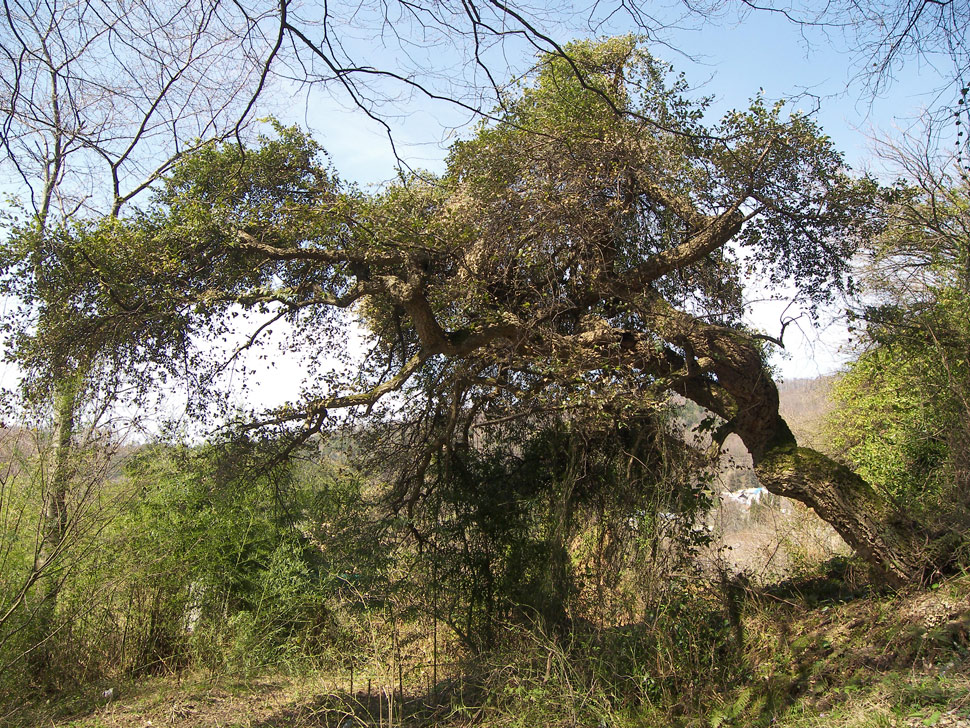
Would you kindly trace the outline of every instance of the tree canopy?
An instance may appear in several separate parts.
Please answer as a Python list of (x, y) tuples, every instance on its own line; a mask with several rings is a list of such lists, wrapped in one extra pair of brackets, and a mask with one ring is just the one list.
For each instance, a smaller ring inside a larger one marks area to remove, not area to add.
[[(846, 285), (850, 252), (872, 228), (866, 217), (875, 186), (848, 176), (840, 156), (809, 120), (755, 100), (751, 107), (705, 127), (703, 101), (688, 101), (686, 85), (627, 38), (569, 48), (593, 83), (579, 81), (565, 60), (547, 57), (532, 85), (508, 101), (503, 121), (454, 146), (444, 177), (417, 176), (370, 197), (348, 187), (320, 161), (320, 147), (296, 130), (286, 128), (254, 149), (213, 145), (183, 160), (166, 179), (150, 210), (122, 221), (105, 220), (60, 230), (63, 245), (47, 246), (46, 277), (74, 276), (49, 283), (62, 292), (58, 342), (80, 357), (99, 338), (138, 328), (141, 351), (163, 352), (184, 344), (194, 328), (223, 322), (215, 314), (230, 306), (273, 307), (319, 341), (332, 309), (356, 306), (376, 337), (381, 356), (404, 363), (402, 373), (441, 353), (452, 359), (549, 360), (556, 350), (594, 357), (574, 364), (575, 373), (599, 372), (595, 358), (648, 356), (636, 366), (652, 379), (670, 374), (686, 353), (674, 330), (679, 324), (667, 308), (691, 318), (738, 328), (742, 316), (741, 274), (756, 272), (776, 283), (793, 281), (808, 301), (821, 302)], [(7, 278), (24, 301), (33, 304), (36, 281), (30, 275)], [(23, 234), (11, 252), (14, 265), (42, 245)], [(607, 329), (641, 337), (611, 353)], [(515, 340), (525, 337), (532, 348), (517, 355)], [(137, 345), (125, 333), (118, 343)], [(314, 406), (341, 406), (337, 399)]]
[[(240, 310), (266, 316), (250, 343), (273, 321), (289, 321), (313, 364), (320, 363), (351, 310), (372, 333), (365, 362), (346, 379), (334, 373), (312, 381), (303, 399), (249, 421), (248, 428), (298, 428), (298, 442), (329, 426), (338, 410), (370, 411), (383, 399), (423, 443), (410, 487), (420, 490), (422, 470), (437, 449), (493, 424), (554, 413), (597, 411), (619, 419), (675, 391), (720, 417), (715, 442), (734, 432), (744, 441), (767, 488), (806, 501), (876, 564), (899, 577), (915, 568), (870, 486), (816, 453), (800, 450), (777, 411), (778, 393), (765, 364), (764, 347), (771, 338), (743, 326), (742, 276), (756, 274), (774, 284), (791, 283), (810, 306), (851, 285), (847, 262), (860, 241), (878, 229), (875, 183), (849, 175), (841, 156), (810, 119), (755, 98), (750, 107), (709, 122), (703, 100), (692, 99), (685, 83), (629, 37), (570, 45), (566, 56), (544, 56), (535, 74), (504, 100), (499, 119), (453, 147), (444, 176), (415, 175), (374, 195), (346, 186), (322, 160), (320, 147), (297, 130), (280, 128), (252, 149), (213, 144), (177, 163), (148, 209), (135, 215), (67, 228), (45, 269), (66, 277), (48, 324), (43, 348), (81, 359), (95, 350), (118, 352), (118, 361), (151, 361), (163, 369), (178, 370), (186, 345), (227, 333)], [(29, 302), (32, 278), (17, 274), (23, 248), (10, 259), (7, 278)]]

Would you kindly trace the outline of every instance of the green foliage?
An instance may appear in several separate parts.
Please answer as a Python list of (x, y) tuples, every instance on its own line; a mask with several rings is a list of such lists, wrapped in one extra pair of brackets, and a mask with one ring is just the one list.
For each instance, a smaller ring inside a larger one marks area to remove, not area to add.
[(360, 542), (343, 543), (321, 529), (332, 519), (344, 522), (348, 514), (339, 510), (349, 496), (359, 505), (360, 481), (351, 473), (322, 468), (311, 478), (294, 480), (286, 471), (260, 475), (236, 466), (226, 472), (226, 455), (186, 451), (181, 453), (147, 452), (128, 468), (131, 479), (141, 488), (136, 506), (129, 515), (125, 553), (139, 567), (132, 574), (148, 588), (159, 588), (175, 606), (172, 639), (209, 661), (227, 659), (258, 667), (261, 663), (310, 659), (337, 635), (330, 611), (342, 573)]
[[(700, 716), (718, 714), (713, 706), (747, 676), (745, 662), (719, 603), (709, 594), (686, 581), (673, 580), (639, 623), (595, 629), (588, 623), (578, 624), (567, 634), (549, 633), (529, 627), (507, 625), (503, 639), (476, 662), (475, 671), (481, 678), (481, 711), (489, 717), (488, 724), (502, 726), (548, 725), (553, 726), (590, 725), (632, 726), (649, 725), (695, 725)], [(737, 716), (758, 717), (765, 703), (752, 695), (752, 688), (744, 688), (751, 704), (738, 702)]]
[(948, 410), (949, 391), (937, 357), (931, 349), (907, 352), (896, 347), (881, 347), (866, 354), (851, 364), (845, 376), (838, 382), (834, 394), (841, 408), (833, 418), (834, 446), (843, 449), (852, 464), (864, 478), (883, 487), (900, 501), (933, 509), (940, 505), (952, 482), (953, 473), (948, 471), (950, 434), (959, 423)]
[[(37, 635), (33, 620), (41, 594), (35, 589), (0, 633), (0, 663), (12, 666), (0, 688), (16, 694), (32, 676), (23, 671), (19, 652), (43, 640), (48, 657), (43, 680), (51, 687), (193, 667), (250, 671), (270, 664), (294, 669), (329, 658), (333, 649), (352, 642), (335, 616), (348, 580), (355, 580), (359, 588), (372, 588), (384, 578), (385, 555), (374, 530), (365, 525), (364, 481), (351, 470), (319, 460), (269, 471), (252, 468), (264, 455), (253, 443), (231, 446), (182, 447), (144, 446), (129, 456), (123, 467), (92, 496), (101, 506), (87, 521), (56, 573), (60, 592), (48, 631)], [(2, 583), (17, 587), (17, 575), (28, 574), (34, 554), (31, 530), (7, 518), (3, 552), (5, 567)], [(21, 508), (21, 516), (41, 507), (26, 477), (15, 484), (3, 505)]]
[[(455, 187), (453, 212), (467, 217), (478, 238), (491, 241), (478, 280), (487, 303), (492, 272), (514, 267), (524, 277), (517, 296), (529, 298), (530, 306), (551, 306), (535, 294), (578, 297), (602, 271), (595, 263), (580, 271), (574, 264), (609, 238), (613, 274), (633, 267), (680, 240), (684, 200), (695, 200), (703, 210), (729, 210), (738, 200), (754, 193), (757, 214), (751, 215), (737, 239), (750, 251), (746, 265), (776, 283), (789, 279), (809, 296), (826, 300), (844, 280), (852, 247), (873, 230), (868, 214), (876, 187), (871, 180), (851, 180), (846, 174), (841, 156), (808, 116), (786, 113), (783, 103), (768, 107), (759, 95), (748, 109), (730, 112), (716, 125), (703, 124), (709, 98), (695, 98), (683, 77), (650, 55), (635, 38), (626, 37), (597, 42), (575, 42), (565, 48), (571, 62), (559, 57), (544, 58), (532, 83), (509, 96), (499, 124), (482, 126), (473, 139), (456, 144), (450, 155), (447, 182)], [(659, 285), (671, 301), (684, 297), (732, 324), (740, 306), (740, 262), (724, 250), (673, 273)], [(642, 207), (658, 187), (664, 191), (664, 205)]]
[(423, 555), (416, 563), (423, 572), (425, 599), (437, 604), (441, 615), (469, 647), (479, 651), (494, 643), (499, 626), (511, 622), (535, 624), (556, 634), (578, 619), (614, 619), (619, 611), (638, 615), (645, 597), (640, 580), (651, 568), (676, 569), (709, 534), (691, 527), (709, 504), (701, 474), (703, 465), (667, 427), (663, 414), (647, 410), (621, 424), (605, 415), (586, 419), (548, 420), (533, 431), (531, 423), (511, 426), (501, 437), (479, 441), (476, 448), (444, 448), (431, 464), (421, 508), (415, 519)]
[(866, 278), (870, 295), (875, 301), (862, 312), (860, 340), (865, 349), (834, 388), (839, 407), (832, 420), (833, 443), (865, 478), (882, 486), (900, 503), (938, 518), (954, 514), (967, 505), (964, 495), (970, 475), (966, 453), (970, 437), (968, 400), (970, 376), (970, 280), (967, 276), (970, 242), (965, 232), (969, 204), (966, 188), (929, 187), (925, 190), (902, 188), (896, 191), (889, 208), (890, 224), (876, 245)]
[[(543, 56), (534, 75), (510, 92), (492, 122), (452, 148), (446, 174), (439, 179), (415, 176), (370, 196), (346, 186), (327, 168), (318, 145), (300, 131), (275, 125), (275, 134), (246, 149), (230, 144), (205, 146), (177, 162), (147, 208), (128, 217), (43, 229), (27, 225), (14, 231), (2, 257), (3, 285), (22, 300), (19, 355), (43, 380), (55, 359), (85, 361), (103, 356), (140, 381), (150, 372), (176, 373), (197, 340), (216, 341), (232, 330), (241, 311), (291, 324), (294, 345), (318, 354), (345, 323), (336, 310), (356, 305), (375, 337), (375, 357), (358, 376), (340, 384), (344, 392), (374, 388), (381, 372), (398, 370), (419, 351), (424, 374), (435, 376), (432, 353), (458, 348), (456, 356), (498, 363), (512, 356), (500, 345), (487, 352), (484, 345), (511, 336), (506, 329), (529, 332), (535, 353), (518, 349), (530, 365), (518, 369), (556, 384), (533, 387), (533, 398), (610, 400), (654, 382), (661, 389), (670, 384), (663, 373), (615, 362), (611, 352), (567, 341), (575, 355), (549, 355), (558, 338), (582, 333), (595, 321), (649, 338), (648, 346), (678, 357), (680, 331), (644, 291), (656, 292), (678, 310), (743, 331), (742, 275), (747, 272), (794, 284), (812, 301), (825, 300), (846, 284), (847, 262), (860, 238), (871, 232), (872, 181), (850, 179), (840, 155), (809, 118), (760, 99), (712, 124), (706, 123), (707, 99), (696, 97), (683, 78), (650, 55), (636, 37), (569, 43), (566, 55)], [(197, 350), (186, 367), (195, 373), (205, 371), (205, 355)], [(360, 400), (339, 394), (329, 399), (330, 406), (350, 407)], [(440, 369), (443, 376), (456, 376), (462, 365)], [(697, 232), (715, 226), (710, 240)], [(325, 409), (308, 401), (296, 406)]]
[[(239, 246), (249, 231), (258, 231), (260, 244), (288, 247), (344, 234), (354, 194), (339, 190), (340, 182), (323, 166), (320, 147), (302, 132), (274, 123), (275, 137), (260, 136), (256, 148), (245, 149), (234, 143), (204, 145), (175, 165), (146, 210), (134, 210), (129, 217), (40, 223), (29, 218), (10, 229), (0, 249), (0, 291), (17, 302), (4, 327), (13, 335), (7, 354), (28, 376), (27, 382), (42, 393), (63, 372), (100, 366), (103, 381), (116, 377), (150, 388), (153, 375), (163, 377), (202, 367), (205, 359), (193, 346), (194, 336), (211, 341), (225, 335), (238, 311), (230, 315), (230, 306), (245, 306), (263, 312), (280, 298), (267, 293), (274, 282), (291, 283), (286, 267), (254, 265), (254, 253)], [(320, 270), (315, 282), (324, 285), (333, 277)]]
[[(721, 726), (730, 725), (734, 723), (745, 715), (751, 703), (752, 692), (750, 686), (744, 686), (737, 694), (733, 702), (713, 711), (710, 720), (710, 728), (721, 728)], [(756, 706), (753, 712), (757, 714), (758, 710)]]

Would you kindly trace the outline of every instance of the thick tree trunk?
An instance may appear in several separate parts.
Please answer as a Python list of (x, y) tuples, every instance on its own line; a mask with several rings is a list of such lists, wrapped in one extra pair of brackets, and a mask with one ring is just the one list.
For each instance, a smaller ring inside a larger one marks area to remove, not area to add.
[(810, 507), (836, 530), (852, 548), (894, 584), (899, 585), (919, 579), (930, 569), (937, 568), (946, 550), (939, 538), (926, 534), (916, 522), (902, 514), (878, 491), (846, 467), (817, 451), (799, 447), (790, 429), (779, 413), (778, 389), (765, 367), (761, 350), (751, 338), (727, 328), (709, 324), (668, 309), (667, 316), (672, 340), (679, 344), (705, 373), (684, 380), (679, 390), (684, 395), (713, 410), (727, 421), (724, 433), (733, 432), (739, 436), (751, 455), (755, 472), (761, 484), (771, 493), (796, 500)]
[(734, 431), (739, 435), (751, 454), (753, 466), (760, 483), (771, 493), (798, 501), (808, 506), (833, 527), (852, 548), (891, 583), (898, 586), (920, 579), (935, 560), (933, 545), (917, 523), (902, 513), (871, 485), (843, 465), (815, 450), (799, 447), (788, 425), (778, 413), (777, 387), (765, 373), (760, 362), (745, 390), (747, 397), (735, 397), (739, 405)]
[(915, 522), (898, 512), (868, 483), (843, 465), (812, 449), (799, 447), (784, 421), (779, 416), (776, 423), (781, 435), (754, 460), (754, 468), (760, 482), (769, 492), (796, 500), (807, 505), (834, 528), (853, 549), (894, 584), (901, 585), (920, 577), (933, 560), (933, 545)]

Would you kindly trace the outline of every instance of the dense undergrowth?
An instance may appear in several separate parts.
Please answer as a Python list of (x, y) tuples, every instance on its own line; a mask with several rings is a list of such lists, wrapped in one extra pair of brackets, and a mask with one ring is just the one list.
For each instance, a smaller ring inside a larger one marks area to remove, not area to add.
[[(346, 667), (333, 662), (294, 670), (278, 664), (251, 671), (224, 669), (102, 682), (54, 701), (32, 700), (5, 718), (12, 725), (68, 725), (80, 728), (167, 724), (191, 726), (470, 725), (495, 726), (853, 726), (958, 726), (970, 723), (970, 576), (957, 576), (932, 589), (895, 594), (846, 591), (845, 563), (829, 565), (830, 574), (757, 588), (735, 581), (729, 605), (722, 589), (697, 585), (683, 601), (671, 604), (649, 622), (613, 627), (580, 625), (567, 636), (556, 637), (533, 627), (507, 625), (494, 649), (463, 661), (437, 684), (420, 687), (406, 677), (404, 693), (398, 693), (395, 674), (389, 691), (376, 686), (388, 678), (374, 661), (351, 676)], [(102, 696), (111, 687), (111, 700)]]
[[(634, 443), (651, 472), (638, 472), (612, 453), (630, 453), (625, 431), (551, 429), (519, 444), (515, 453), (484, 448), (436, 472), (437, 487), (412, 517), (394, 503), (386, 480), (349, 464), (365, 460), (350, 439), (317, 446), (285, 465), (265, 469), (266, 456), (255, 443), (198, 448), (151, 446), (114, 454), (114, 464), (92, 474), (91, 501), (53, 575), (3, 626), (0, 723), (12, 725), (129, 726), (163, 725), (318, 726), (391, 725), (574, 726), (962, 725), (970, 708), (970, 577), (959, 576), (899, 593), (881, 591), (861, 564), (805, 545), (805, 515), (789, 516), (793, 503), (766, 501), (733, 511), (721, 504), (721, 526), (711, 528), (711, 476), (697, 478), (702, 463), (665, 458), (663, 434)], [(762, 571), (743, 566), (716, 534), (728, 531), (723, 519), (732, 519), (730, 541), (751, 539), (770, 522), (780, 530)], [(7, 529), (5, 584), (30, 573), (31, 530)], [(30, 513), (30, 477), (38, 451), (9, 446), (21, 466), (8, 481), (8, 492)], [(670, 501), (669, 483), (680, 482), (687, 501)], [(787, 551), (785, 569), (766, 569), (780, 549)]]
[[(743, 507), (713, 498), (718, 476), (699, 461), (670, 456), (669, 434), (647, 422), (634, 437), (622, 428), (553, 427), (516, 443), (514, 450), (481, 448), (435, 464), (430, 471), (435, 487), (412, 514), (394, 502), (394, 485), (379, 469), (359, 469), (368, 434), (349, 433), (273, 467), (257, 442), (199, 447), (149, 446), (93, 458), (74, 511), (81, 515), (53, 569), (1, 624), (0, 725), (93, 728), (120, 726), (508, 726), (823, 726), (968, 725), (970, 717), (970, 576), (957, 574), (898, 592), (886, 591), (859, 561), (831, 554), (811, 533), (808, 510), (770, 498)], [(30, 575), (36, 537), (27, 520), (8, 519), (12, 508), (44, 515), (32, 480), (41, 451), (21, 437), (8, 444), (7, 525), (3, 547), (5, 594)], [(759, 541), (768, 523), (776, 529), (773, 544)], [(753, 569), (752, 554), (765, 551), (763, 566)], [(642, 470), (630, 466), (633, 447)]]

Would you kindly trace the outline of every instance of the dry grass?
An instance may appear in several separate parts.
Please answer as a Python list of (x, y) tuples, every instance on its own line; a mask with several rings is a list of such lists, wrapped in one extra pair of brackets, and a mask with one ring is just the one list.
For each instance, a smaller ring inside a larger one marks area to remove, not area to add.
[[(15, 713), (0, 717), (0, 725), (19, 726), (48, 726), (52, 728), (211, 728), (221, 727), (250, 728), (316, 727), (377, 725), (390, 727), (401, 724), (400, 703), (395, 706), (393, 718), (389, 715), (387, 693), (374, 687), (370, 695), (363, 689), (350, 694), (348, 676), (319, 672), (301, 676), (269, 675), (239, 680), (227, 675), (202, 675), (154, 678), (122, 685), (114, 685), (111, 699), (103, 698), (101, 688), (58, 704), (37, 703), (25, 705)], [(451, 712), (448, 701), (435, 707), (425, 702), (425, 695), (405, 695), (405, 723), (412, 726), (433, 724), (435, 714)], [(368, 683), (366, 674), (357, 677), (357, 685)]]
[[(581, 698), (603, 714), (609, 726), (778, 726), (782, 728), (863, 728), (937, 726), (944, 728), (970, 728), (970, 576), (963, 576), (930, 591), (842, 598), (838, 591), (827, 593), (835, 578), (750, 588), (744, 599), (744, 660), (748, 676), (733, 692), (699, 684), (694, 688), (709, 695), (707, 710), (676, 715), (645, 704), (638, 713), (612, 713), (603, 695), (583, 693)], [(347, 675), (318, 672), (302, 676), (273, 675), (241, 680), (229, 675), (199, 675), (150, 679), (116, 687), (112, 701), (91, 693), (57, 705), (34, 704), (0, 720), (3, 725), (60, 728), (206, 728), (218, 726), (273, 728), (344, 727), (370, 725), (520, 726), (526, 717), (535, 725), (570, 725), (562, 700), (569, 696), (553, 677), (571, 675), (571, 665), (542, 657), (534, 683), (524, 684), (519, 698), (508, 690), (511, 675), (523, 678), (525, 668), (509, 664), (491, 676), (508, 679), (483, 683), (496, 694), (505, 685), (503, 698), (492, 703), (489, 695), (463, 698), (457, 689), (446, 690), (437, 705), (430, 705), (426, 695), (408, 694), (405, 714), (388, 718), (386, 701), (365, 694), (366, 674), (356, 675), (355, 694), (351, 694)], [(539, 637), (534, 645), (522, 643), (520, 659), (526, 662), (547, 653), (559, 659)], [(558, 715), (543, 715), (542, 703), (558, 706)], [(572, 711), (577, 720), (592, 710)], [(556, 695), (542, 695), (540, 691), (556, 689)], [(570, 682), (575, 693), (580, 683)]]

